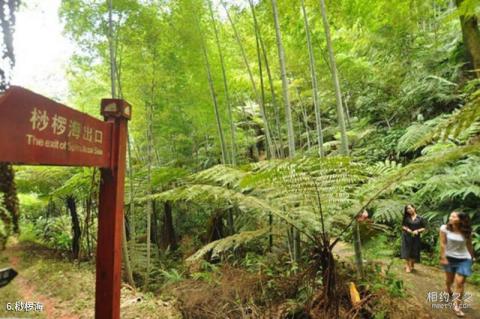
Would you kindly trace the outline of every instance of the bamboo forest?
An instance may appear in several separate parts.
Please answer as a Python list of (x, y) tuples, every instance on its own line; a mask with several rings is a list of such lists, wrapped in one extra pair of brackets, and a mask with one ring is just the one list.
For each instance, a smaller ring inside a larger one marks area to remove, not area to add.
[[(0, 318), (139, 318), (178, 319), (457, 318), (480, 318), (480, 215), (480, 0), (0, 0), (1, 53), (0, 72)], [(34, 32), (52, 21), (58, 26), (58, 40), (47, 41), (50, 31)], [(41, 73), (40, 78), (26, 73), (31, 82), (19, 81), (18, 70)], [(38, 25), (25, 13), (45, 15)], [(61, 53), (62, 40), (71, 44), (71, 53)], [(56, 71), (47, 64), (61, 60), (62, 70)], [(45, 16), (47, 6), (53, 7), (52, 16)], [(45, 137), (54, 136), (57, 144)], [(71, 144), (76, 139), (85, 144)]]

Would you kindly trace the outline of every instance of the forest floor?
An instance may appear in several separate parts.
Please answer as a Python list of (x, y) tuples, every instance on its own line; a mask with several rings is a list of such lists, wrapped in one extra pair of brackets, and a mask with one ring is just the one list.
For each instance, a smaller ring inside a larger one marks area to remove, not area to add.
[[(76, 264), (71, 262), (47, 249), (34, 245), (12, 242), (6, 250), (0, 253), (0, 268), (11, 266), (15, 268), (19, 274), (8, 286), (0, 289), (0, 318), (31, 318), (80, 319), (93, 317), (94, 301), (94, 288), (95, 276), (93, 264), (87, 263)], [(402, 260), (395, 259), (373, 260), (384, 269), (391, 263), (390, 273), (403, 282), (406, 294), (405, 298), (396, 298), (396, 307), (403, 310), (390, 318), (416, 318), (435, 318), (443, 319), (456, 317), (451, 309), (435, 309), (435, 306), (444, 304), (438, 299), (444, 287), (444, 274), (440, 267), (434, 267), (420, 264), (416, 265), (414, 273), (405, 273)], [(182, 318), (181, 314), (176, 310), (172, 302), (162, 300), (150, 294), (141, 294), (124, 285), (122, 289), (121, 309), (123, 318), (138, 318), (147, 319), (154, 318), (171, 319)], [(465, 310), (466, 318), (480, 318), (480, 287), (471, 285), (467, 281), (466, 292), (471, 295)], [(29, 311), (14, 312), (5, 310), (8, 302), (14, 307), (17, 301), (42, 303), (43, 311), (39, 312)], [(334, 251), (342, 260), (351, 260), (354, 252), (348, 244), (341, 243)], [(429, 293), (433, 300), (428, 300)], [(436, 292), (438, 301), (434, 300)]]
[[(0, 268), (11, 266), (18, 272), (17, 277), (8, 285), (0, 289), (0, 318), (79, 319), (94, 318), (94, 295), (95, 272), (94, 265), (89, 263), (73, 263), (47, 249), (37, 245), (14, 242), (11, 242), (5, 251), (0, 252)], [(136, 292), (128, 286), (122, 286), (121, 307), (122, 318), (131, 319), (135, 318), (150, 319), (177, 319), (182, 317), (171, 303), (157, 298), (150, 294), (144, 294)], [(40, 303), (43, 307), (43, 311), (21, 311), (7, 310), (7, 303), (14, 307), (17, 301)]]

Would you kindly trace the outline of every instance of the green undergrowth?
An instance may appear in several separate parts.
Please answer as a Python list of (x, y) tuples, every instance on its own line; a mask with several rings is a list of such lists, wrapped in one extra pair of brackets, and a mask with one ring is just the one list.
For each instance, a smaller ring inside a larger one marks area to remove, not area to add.
[(364, 259), (369, 260), (380, 260), (389, 259), (394, 256), (395, 248), (392, 244), (395, 240), (385, 234), (381, 234), (376, 236), (362, 242), (363, 254)]

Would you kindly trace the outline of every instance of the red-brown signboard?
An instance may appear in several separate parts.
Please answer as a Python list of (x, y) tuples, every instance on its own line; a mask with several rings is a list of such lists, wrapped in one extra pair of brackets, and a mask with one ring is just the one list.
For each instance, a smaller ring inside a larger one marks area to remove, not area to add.
[(93, 166), (101, 168), (101, 178), (99, 200), (99, 217), (97, 242), (95, 319), (120, 319), (121, 255), (124, 197), (124, 185), (128, 121), (131, 116), (131, 106), (125, 101), (117, 99), (103, 99), (101, 103), (101, 112), (105, 119), (105, 122), (99, 120), (30, 91), (19, 87), (12, 87), (0, 97), (0, 162), (8, 162), (16, 164), (58, 165), (65, 166)]
[(20, 87), (11, 87), (4, 95), (0, 96), (0, 162), (50, 165), (110, 167), (110, 152), (112, 128), (112, 123), (104, 122), (88, 115), (67, 107), (59, 103)]

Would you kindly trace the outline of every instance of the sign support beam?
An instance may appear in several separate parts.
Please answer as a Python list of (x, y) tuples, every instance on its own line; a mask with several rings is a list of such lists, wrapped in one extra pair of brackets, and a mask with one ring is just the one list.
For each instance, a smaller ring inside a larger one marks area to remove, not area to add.
[(95, 319), (120, 319), (121, 265), (121, 255), (122, 230), (124, 219), (124, 188), (126, 153), (127, 125), (129, 114), (120, 111), (127, 105), (130, 113), (130, 107), (124, 100), (104, 99), (102, 103), (102, 112), (107, 122), (112, 123), (111, 168), (101, 168), (101, 178), (99, 208), (98, 233), (96, 267), (96, 286)]

